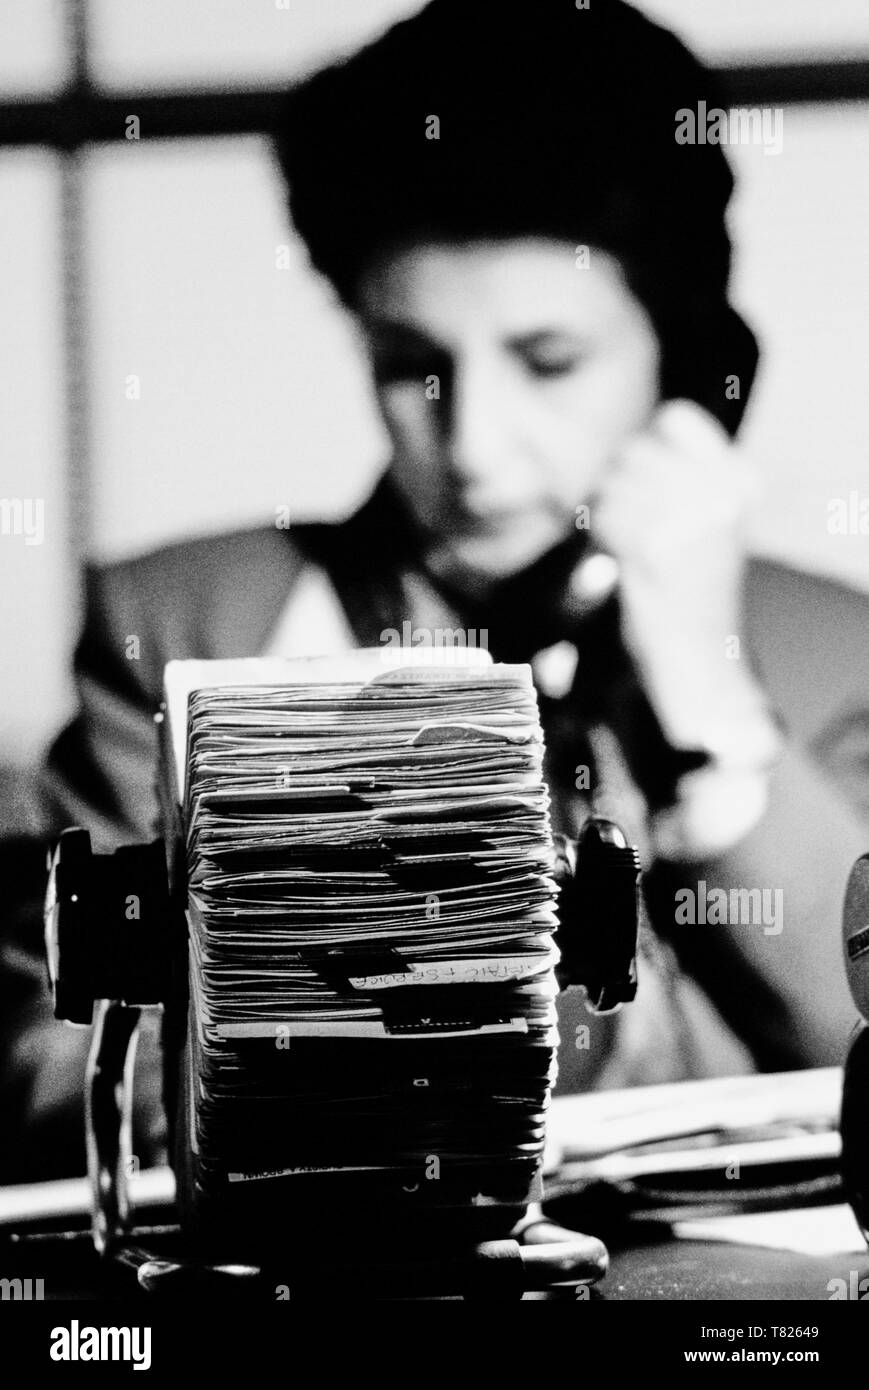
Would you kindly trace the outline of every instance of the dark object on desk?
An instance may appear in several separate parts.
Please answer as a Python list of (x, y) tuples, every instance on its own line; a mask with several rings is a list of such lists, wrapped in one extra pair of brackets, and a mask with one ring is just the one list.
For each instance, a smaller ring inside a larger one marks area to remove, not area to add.
[(862, 1027), (852, 1045), (845, 1065), (841, 1121), (842, 1147), (841, 1163), (843, 1180), (847, 1194), (864, 1235), (869, 1239), (869, 1028)]
[[(162, 1260), (124, 1245), (131, 1218), (126, 1181), (130, 1167), (131, 1065), (141, 1006), (164, 1004), (170, 1029), (179, 1030), (186, 1000), (180, 962), (186, 940), (177, 880), (174, 897), (161, 844), (125, 848), (112, 856), (93, 856), (87, 832), (74, 829), (63, 834), (54, 857), (46, 901), (46, 943), (57, 1016), (86, 1024), (98, 1009), (88, 1073), (87, 1099), (88, 1163), (93, 1195), (93, 1238), (99, 1252), (139, 1263), (141, 1285), (147, 1288), (185, 1291), (200, 1278), (219, 1283), (238, 1278), (243, 1287), (258, 1267), (238, 1264), (232, 1273), (210, 1252), (198, 1251), (193, 1260)], [(577, 845), (560, 841), (556, 873), (565, 891), (559, 936), (564, 962), (561, 982), (588, 985), (590, 1005), (609, 1009), (633, 997), (636, 989), (635, 963), (639, 868), (637, 856), (614, 825), (597, 819), (587, 826)], [(607, 1252), (598, 1240), (558, 1229), (548, 1222), (522, 1223), (513, 1239), (481, 1239), (486, 1220), (485, 1209), (476, 1213), (474, 1243), (412, 1255), (409, 1240), (382, 1262), (368, 1252), (358, 1268), (381, 1272), (384, 1292), (400, 1287), (435, 1293), (457, 1291), (468, 1297), (517, 1297), (527, 1290), (594, 1281), (606, 1272)], [(316, 1276), (309, 1258), (294, 1276), (307, 1283)], [(138, 885), (135, 914), (129, 914), (130, 881)], [(326, 1236), (329, 1267), (336, 1263)]]
[[(521, 1225), (512, 1238), (484, 1242), (454, 1255), (392, 1262), (379, 1260), (376, 1253), (353, 1261), (349, 1239), (346, 1250), (321, 1252), (321, 1260), (307, 1262), (298, 1284), (284, 1286), (293, 1297), (324, 1298), (336, 1289), (364, 1287), (369, 1298), (404, 1298), (450, 1296), (459, 1293), (466, 1299), (519, 1299), (527, 1292), (540, 1292), (558, 1285), (573, 1286), (598, 1280), (606, 1273), (609, 1258), (600, 1240), (569, 1231), (541, 1218)], [(275, 1298), (286, 1274), (286, 1265), (210, 1265), (178, 1255), (158, 1255), (131, 1245), (119, 1257), (124, 1265), (135, 1271), (139, 1288), (163, 1298), (196, 1297), (212, 1294), (261, 1300)]]
[[(840, 1128), (842, 1139), (842, 1174), (848, 1196), (865, 1236), (869, 1239), (869, 1028), (861, 1024), (851, 1046), (845, 1066)], [(849, 986), (857, 1009), (864, 1020), (869, 1020), (869, 855), (863, 855), (853, 866), (847, 887), (843, 915), (843, 946)]]

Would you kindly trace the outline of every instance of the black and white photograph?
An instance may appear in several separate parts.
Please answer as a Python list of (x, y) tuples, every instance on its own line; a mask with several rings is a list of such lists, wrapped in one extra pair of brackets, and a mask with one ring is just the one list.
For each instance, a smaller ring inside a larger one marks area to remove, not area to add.
[(0, 1336), (15, 1332), (22, 1367), (116, 1361), (153, 1374), (196, 1362), (184, 1332), (216, 1303), (211, 1352), (230, 1353), (248, 1325), (302, 1330), (308, 1309), (417, 1302), (567, 1303), (570, 1337), (624, 1341), (624, 1366), (799, 1362), (833, 1373), (855, 1319), (797, 1305), (869, 1300), (869, 5), (850, 0), (0, 0)]

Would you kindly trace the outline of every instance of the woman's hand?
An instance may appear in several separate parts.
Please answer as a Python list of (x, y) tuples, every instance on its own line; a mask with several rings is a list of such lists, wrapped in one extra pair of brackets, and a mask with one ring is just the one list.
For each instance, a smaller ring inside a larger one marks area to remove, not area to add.
[(755, 489), (746, 463), (719, 423), (693, 402), (675, 401), (660, 407), (647, 431), (626, 442), (591, 510), (591, 534), (619, 563), (624, 639), (666, 734), (679, 747), (714, 746), (718, 725), (744, 721), (763, 708), (763, 698), (742, 647), (742, 580), (745, 557), (744, 520)]

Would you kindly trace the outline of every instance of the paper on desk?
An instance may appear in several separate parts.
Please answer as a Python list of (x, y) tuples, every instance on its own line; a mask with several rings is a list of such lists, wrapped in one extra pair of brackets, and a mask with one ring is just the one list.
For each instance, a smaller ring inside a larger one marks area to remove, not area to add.
[[(92, 1206), (93, 1196), (89, 1178), (72, 1178), (0, 1188), (0, 1227), (25, 1228), (29, 1225), (50, 1221), (66, 1221), (71, 1218), (89, 1216)], [(170, 1207), (175, 1198), (175, 1176), (171, 1169), (162, 1166), (133, 1172), (128, 1179), (128, 1193), (132, 1207)]]
[[(562, 1098), (554, 1101), (547, 1125), (547, 1169), (555, 1174), (560, 1166), (609, 1154), (629, 1162), (633, 1152), (638, 1165), (651, 1166), (648, 1145), (662, 1144), (661, 1163), (675, 1168), (695, 1162), (700, 1168), (712, 1150), (702, 1148), (675, 1156), (672, 1141), (725, 1131), (731, 1144), (740, 1135), (747, 1151), (756, 1148), (758, 1155), (769, 1145), (771, 1131), (779, 1127), (783, 1136), (803, 1134), (815, 1137), (815, 1150), (826, 1137), (833, 1141), (841, 1100), (842, 1072), (838, 1067), (795, 1072), (703, 1080)], [(676, 1238), (740, 1244), (817, 1256), (866, 1252), (866, 1243), (850, 1207), (840, 1203), (823, 1207), (700, 1218), (674, 1223)]]
[(785, 1211), (742, 1214), (677, 1223), (673, 1229), (677, 1238), (687, 1240), (716, 1241), (786, 1251), (818, 1257), (840, 1254), (866, 1254), (866, 1244), (850, 1206), (840, 1205)]
[(836, 1067), (688, 1081), (556, 1098), (547, 1121), (546, 1171), (554, 1172), (561, 1164), (589, 1159), (629, 1148), (724, 1131), (732, 1137), (781, 1125), (783, 1133), (795, 1126), (817, 1131), (835, 1129), (841, 1105), (842, 1069)]

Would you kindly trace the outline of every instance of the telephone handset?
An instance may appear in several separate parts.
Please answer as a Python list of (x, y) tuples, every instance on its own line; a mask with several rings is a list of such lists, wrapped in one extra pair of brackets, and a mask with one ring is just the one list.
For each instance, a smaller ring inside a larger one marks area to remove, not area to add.
[[(594, 546), (586, 532), (575, 532), (524, 569), (501, 581), (474, 612), (474, 620), (488, 630), (502, 660), (526, 661), (537, 652), (564, 640), (581, 640), (587, 620), (602, 611), (616, 594), (618, 581), (618, 562)], [(461, 595), (456, 595), (458, 612), (468, 605)]]
[(574, 641), (579, 652), (579, 663), (569, 700), (581, 726), (607, 725), (615, 733), (631, 773), (653, 813), (676, 804), (681, 777), (710, 761), (706, 749), (674, 749), (665, 735), (622, 634), (618, 599), (619, 561), (594, 545), (587, 533), (579, 533), (500, 587), (495, 622), (515, 650), (504, 659), (527, 660), (529, 651), (539, 651), (562, 640)]

